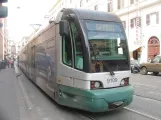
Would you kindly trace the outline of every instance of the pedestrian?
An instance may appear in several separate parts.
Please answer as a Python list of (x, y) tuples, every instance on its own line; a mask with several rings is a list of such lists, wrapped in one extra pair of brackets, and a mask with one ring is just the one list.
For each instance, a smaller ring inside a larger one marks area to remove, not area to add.
[(157, 55), (157, 54), (156, 52), (154, 55), (154, 59)]
[(0, 60), (0, 72), (2, 68), (2, 60)]
[(11, 62), (9, 58), (8, 63), (8, 68), (10, 68)]
[(2, 69), (5, 69), (5, 60), (2, 60)]
[(8, 63), (6, 58), (5, 60), (5, 70), (7, 66)]
[(11, 68), (14, 68), (14, 61), (12, 59), (11, 64)]

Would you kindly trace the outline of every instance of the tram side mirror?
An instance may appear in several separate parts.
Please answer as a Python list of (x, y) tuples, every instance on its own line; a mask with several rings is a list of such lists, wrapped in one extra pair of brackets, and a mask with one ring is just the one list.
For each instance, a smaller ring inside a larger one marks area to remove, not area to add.
[(59, 28), (59, 34), (62, 36), (68, 36), (69, 30), (68, 22), (66, 20), (62, 20), (59, 22), (59, 26), (60, 30)]
[(0, 6), (0, 18), (6, 18), (8, 15), (8, 7), (4, 6)]

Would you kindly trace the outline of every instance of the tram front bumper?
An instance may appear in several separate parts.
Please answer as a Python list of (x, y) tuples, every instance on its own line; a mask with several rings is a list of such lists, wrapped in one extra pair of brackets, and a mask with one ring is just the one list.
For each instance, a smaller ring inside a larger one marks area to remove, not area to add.
[(128, 105), (132, 102), (133, 98), (134, 89), (133, 88), (130, 84), (130, 86), (122, 87), (107, 89), (89, 90), (84, 90), (76, 88), (60, 85), (59, 88), (59, 94), (57, 100), (57, 101), (59, 104), (71, 107), (88, 111), (93, 112), (101, 112), (113, 110), (118, 108), (123, 107)]

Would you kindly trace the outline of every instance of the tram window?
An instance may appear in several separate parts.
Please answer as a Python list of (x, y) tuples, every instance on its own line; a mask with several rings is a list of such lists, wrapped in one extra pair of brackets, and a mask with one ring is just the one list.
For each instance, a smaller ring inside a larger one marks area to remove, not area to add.
[(75, 24), (72, 22), (71, 22), (70, 26), (71, 24), (72, 35), (74, 46), (74, 52), (75, 64), (75, 68), (82, 70), (83, 70), (83, 52), (81, 40), (81, 37), (80, 37)]
[(68, 36), (64, 36), (62, 40), (62, 46), (63, 44), (62, 49), (62, 57), (63, 63), (69, 66), (72, 66), (72, 49), (71, 42), (70, 33)]

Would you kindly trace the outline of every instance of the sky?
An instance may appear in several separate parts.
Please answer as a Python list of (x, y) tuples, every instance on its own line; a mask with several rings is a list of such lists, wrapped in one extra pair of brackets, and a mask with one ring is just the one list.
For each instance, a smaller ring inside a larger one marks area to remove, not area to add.
[[(7, 7), (8, 5), (8, 22), (9, 38), (10, 40), (14, 40), (16, 42), (21, 40), (23, 36), (27, 36), (31, 34), (34, 30), (31, 25), (32, 24), (42, 24), (42, 23), (44, 19), (45, 14), (48, 13), (48, 12), (55, 3), (58, 0), (8, 0)], [(35, 25), (34, 27), (36, 27)]]

